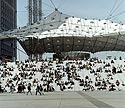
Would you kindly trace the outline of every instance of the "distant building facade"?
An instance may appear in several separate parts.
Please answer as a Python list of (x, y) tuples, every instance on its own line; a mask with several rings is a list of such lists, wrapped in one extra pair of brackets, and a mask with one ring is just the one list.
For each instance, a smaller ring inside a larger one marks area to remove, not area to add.
[(28, 25), (32, 25), (32, 24), (37, 22), (41, 20), (42, 16), (42, 0), (28, 0)]
[[(0, 0), (0, 32), (1, 32), (14, 29), (17, 28), (17, 0)], [(14, 57), (15, 59), (17, 55), (16, 51), (17, 53), (16, 49), (17, 45), (16, 43), (16, 39), (6, 38), (8, 39), (4, 39), (0, 40), (0, 57), (4, 57), (5, 58), (14, 60)]]

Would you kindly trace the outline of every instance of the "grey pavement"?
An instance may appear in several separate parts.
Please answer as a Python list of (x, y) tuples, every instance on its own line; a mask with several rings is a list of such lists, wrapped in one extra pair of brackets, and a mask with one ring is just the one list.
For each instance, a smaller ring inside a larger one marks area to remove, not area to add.
[(44, 94), (46, 95), (38, 95), (36, 96), (35, 94), (31, 95), (19, 94), (13, 93), (15, 94), (3, 93), (5, 94), (0, 94), (0, 108), (125, 108), (125, 91), (114, 91), (116, 92), (101, 91), (87, 92), (79, 91), (77, 92), (48, 92)]

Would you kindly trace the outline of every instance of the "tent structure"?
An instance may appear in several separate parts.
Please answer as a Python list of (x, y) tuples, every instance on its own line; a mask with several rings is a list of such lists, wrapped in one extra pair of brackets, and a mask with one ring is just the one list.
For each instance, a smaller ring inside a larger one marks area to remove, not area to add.
[(0, 34), (0, 38), (17, 38), (21, 44), (28, 55), (37, 54), (43, 54), (44, 52), (55, 53), (65, 52), (74, 51), (85, 51), (95, 53), (95, 52), (104, 51), (125, 51), (125, 25), (123, 24), (113, 23), (112, 21), (108, 20), (94, 19), (92, 20), (84, 18), (80, 18), (73, 16), (67, 15), (57, 10), (55, 10), (55, 11), (40, 21), (36, 23), (17, 29), (10, 31), (4, 32)]

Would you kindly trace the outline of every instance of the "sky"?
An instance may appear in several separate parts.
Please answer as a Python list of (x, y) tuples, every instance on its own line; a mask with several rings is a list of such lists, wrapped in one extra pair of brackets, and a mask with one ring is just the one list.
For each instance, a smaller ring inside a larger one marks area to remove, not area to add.
[[(55, 10), (55, 8), (56, 8), (63, 13), (73, 16), (80, 17), (80, 18), (95, 19), (105, 19), (109, 18), (114, 22), (121, 23), (125, 24), (125, 0), (42, 0), (42, 9), (43, 17), (47, 16), (49, 14)], [(18, 27), (22, 27), (26, 25), (27, 25), (28, 21), (28, 11), (27, 13), (28, 5), (27, 7), (28, 0), (17, 0), (17, 25)], [(125, 54), (121, 52), (117, 53), (118, 52), (114, 52), (114, 56), (121, 55), (125, 56)], [(107, 52), (103, 54), (100, 55), (105, 56), (107, 55)], [(109, 55), (113, 55), (111, 54), (109, 53)], [(96, 55), (99, 53), (95, 54)]]
[[(125, 23), (125, 0), (42, 0), (42, 4), (43, 16), (44, 17), (50, 13), (54, 11), (55, 7), (56, 8), (60, 9), (58, 10), (66, 14), (82, 18), (95, 19), (104, 19), (108, 18), (109, 15), (116, 16), (114, 15), (120, 14), (118, 17), (115, 17), (111, 19), (112, 21), (120, 23), (120, 22)], [(16, 0), (18, 1), (17, 6), (18, 26), (19, 27), (21, 27), (27, 24), (27, 13), (28, 5), (27, 7), (28, 0)], [(123, 13), (121, 14), (119, 13)]]

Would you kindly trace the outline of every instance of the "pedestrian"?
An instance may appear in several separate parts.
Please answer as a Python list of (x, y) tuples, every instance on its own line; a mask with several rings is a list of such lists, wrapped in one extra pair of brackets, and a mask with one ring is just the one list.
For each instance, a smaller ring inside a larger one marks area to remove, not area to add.
[(40, 91), (44, 96), (43, 89), (43, 88), (41, 84), (40, 85)]
[(119, 86), (120, 84), (119, 80), (116, 80), (116, 85)]
[(27, 90), (28, 88), (27, 96), (28, 94), (29, 92), (32, 96), (31, 87), (31, 83), (28, 83)]
[(26, 94), (25, 93), (25, 86), (23, 82), (22, 84), (22, 93)]
[(36, 92), (36, 96), (37, 94), (38, 92), (41, 96), (40, 87), (37, 83)]
[(12, 93), (15, 91), (15, 87), (13, 83), (12, 83), (10, 87), (10, 93), (14, 94)]

